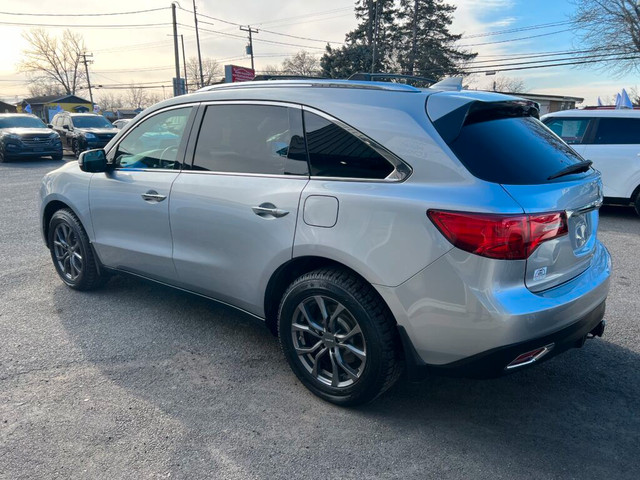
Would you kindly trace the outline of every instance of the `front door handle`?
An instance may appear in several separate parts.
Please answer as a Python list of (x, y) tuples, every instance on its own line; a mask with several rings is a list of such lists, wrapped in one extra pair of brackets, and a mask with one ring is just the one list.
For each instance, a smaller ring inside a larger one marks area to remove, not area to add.
[(158, 194), (158, 192), (154, 190), (150, 190), (145, 193), (141, 195), (144, 200), (150, 202), (161, 202), (166, 199), (166, 195), (164, 195)]
[(257, 215), (263, 218), (278, 218), (286, 216), (290, 212), (285, 210), (277, 208), (276, 206), (270, 203), (263, 203), (258, 206), (252, 207), (253, 212)]

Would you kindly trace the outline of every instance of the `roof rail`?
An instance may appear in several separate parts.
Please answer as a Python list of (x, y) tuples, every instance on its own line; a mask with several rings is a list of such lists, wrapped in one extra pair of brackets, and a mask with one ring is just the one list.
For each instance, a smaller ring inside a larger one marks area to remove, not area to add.
[(276, 80), (315, 80), (330, 79), (327, 77), (309, 76), (305, 75), (287, 74), (262, 74), (256, 75), (253, 79), (253, 81)]
[(382, 79), (399, 80), (403, 80), (416, 82), (420, 82), (432, 84), (436, 83), (436, 80), (430, 78), (414, 76), (410, 75), (394, 74), (382, 73), (364, 73), (360, 72), (351, 75), (348, 79), (351, 80), (378, 81), (385, 81)]
[(398, 83), (367, 81), (338, 80), (328, 79), (313, 79), (309, 78), (304, 80), (280, 80), (252, 81), (233, 83), (226, 83), (208, 86), (201, 88), (197, 92), (215, 91), (231, 89), (273, 88), (284, 87), (349, 88), (356, 89), (383, 90), (409, 92), (420, 92), (421, 90), (412, 86)]

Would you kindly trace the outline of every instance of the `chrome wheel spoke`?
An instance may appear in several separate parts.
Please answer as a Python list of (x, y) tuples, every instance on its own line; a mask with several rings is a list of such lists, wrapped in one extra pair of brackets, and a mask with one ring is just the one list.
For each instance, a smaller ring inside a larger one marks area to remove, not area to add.
[(313, 297), (319, 309), (322, 321), (323, 329), (326, 330), (327, 328), (327, 321), (329, 316), (328, 315), (326, 305), (323, 297), (321, 296), (315, 296)]
[(319, 352), (318, 353), (314, 359), (312, 371), (311, 372), (313, 376), (317, 378), (318, 376), (318, 370), (320, 359), (330, 350), (326, 347)]
[(355, 336), (355, 335), (362, 334), (362, 332), (359, 325), (356, 324), (350, 331), (345, 334), (341, 335), (342, 334), (337, 334), (336, 337), (339, 343), (343, 343)]
[(351, 380), (358, 380), (359, 376), (358, 372), (349, 367), (342, 357), (336, 348), (336, 362), (339, 367), (348, 375)]
[(310, 347), (295, 347), (296, 352), (300, 355), (309, 354), (310, 354), (319, 348), (323, 343), (320, 339), (317, 343)]
[(317, 338), (322, 338), (322, 335), (318, 333), (315, 329), (311, 328), (310, 326), (294, 323), (293, 322), (292, 327), (293, 330), (307, 333)]
[(343, 348), (350, 352), (354, 355), (359, 359), (363, 361), (366, 359), (366, 353), (362, 350), (358, 349), (358, 348), (351, 344), (339, 344), (339, 348)]
[(312, 319), (310, 314), (309, 313), (305, 304), (301, 303), (298, 307), (298, 309), (301, 313), (307, 322), (310, 327), (317, 332), (321, 332), (323, 331), (323, 327)]
[(330, 357), (332, 368), (331, 384), (333, 387), (337, 387), (339, 383), (339, 374), (338, 365), (335, 353), (335, 350), (332, 350), (328, 353), (330, 353)]
[(342, 304), (338, 303), (335, 309), (331, 315), (328, 322), (328, 327), (329, 331), (334, 332), (336, 331), (335, 324), (336, 319), (339, 317), (341, 313), (345, 311), (345, 307)]

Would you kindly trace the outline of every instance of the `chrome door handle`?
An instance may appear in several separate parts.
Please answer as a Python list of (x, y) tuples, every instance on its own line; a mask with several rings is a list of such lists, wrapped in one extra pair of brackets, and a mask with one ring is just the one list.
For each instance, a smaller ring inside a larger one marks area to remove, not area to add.
[(160, 202), (166, 199), (166, 195), (162, 195), (157, 192), (154, 190), (150, 190), (140, 196), (146, 201), (153, 202)]
[(270, 203), (263, 203), (258, 206), (252, 207), (253, 212), (257, 215), (264, 218), (271, 218), (269, 217), (279, 218), (287, 215), (290, 211), (283, 210), (278, 208), (274, 205)]

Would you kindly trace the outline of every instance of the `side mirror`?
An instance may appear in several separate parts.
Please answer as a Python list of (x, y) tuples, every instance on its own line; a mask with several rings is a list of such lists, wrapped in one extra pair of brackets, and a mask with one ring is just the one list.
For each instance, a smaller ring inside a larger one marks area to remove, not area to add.
[(108, 169), (108, 165), (105, 151), (102, 149), (95, 149), (82, 152), (79, 157), (78, 162), (81, 170), (86, 172), (93, 173), (106, 172)]
[(47, 124), (47, 127), (51, 129), (53, 129), (53, 125), (51, 124)]
[(63, 126), (62, 128), (66, 130), (70, 130), (70, 129), (69, 125), (63, 125)]

